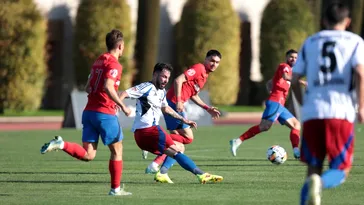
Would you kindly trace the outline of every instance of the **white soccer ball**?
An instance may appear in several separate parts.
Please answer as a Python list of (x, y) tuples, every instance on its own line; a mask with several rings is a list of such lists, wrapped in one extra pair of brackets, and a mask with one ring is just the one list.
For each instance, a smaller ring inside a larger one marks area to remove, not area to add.
[(267, 159), (274, 164), (279, 165), (284, 163), (287, 159), (287, 154), (284, 148), (278, 145), (272, 145), (274, 146), (269, 147), (267, 151)]

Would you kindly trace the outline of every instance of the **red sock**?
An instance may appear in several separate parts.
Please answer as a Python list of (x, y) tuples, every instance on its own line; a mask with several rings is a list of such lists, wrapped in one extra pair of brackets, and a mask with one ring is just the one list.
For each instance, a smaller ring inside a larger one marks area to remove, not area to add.
[(87, 153), (87, 152), (83, 147), (76, 143), (66, 142), (64, 142), (64, 146), (63, 151), (67, 153), (73, 157), (81, 160), (81, 158), (82, 160)]
[(120, 187), (120, 183), (122, 176), (123, 162), (122, 160), (118, 161), (113, 160), (109, 160), (109, 170), (111, 178), (111, 188), (114, 189)]
[(246, 140), (253, 137), (261, 132), (259, 126), (260, 125), (256, 125), (252, 127), (239, 137), (242, 141)]
[(300, 131), (296, 129), (292, 129), (290, 133), (290, 139), (292, 147), (294, 148), (299, 146), (300, 136)]
[(153, 161), (159, 165), (161, 165), (164, 161), (167, 155), (163, 154), (163, 155), (158, 156), (154, 159), (155, 160)]
[(178, 134), (170, 134), (171, 137), (173, 141), (175, 141), (179, 142), (183, 144), (188, 144), (192, 143), (193, 139), (186, 137), (183, 136)]

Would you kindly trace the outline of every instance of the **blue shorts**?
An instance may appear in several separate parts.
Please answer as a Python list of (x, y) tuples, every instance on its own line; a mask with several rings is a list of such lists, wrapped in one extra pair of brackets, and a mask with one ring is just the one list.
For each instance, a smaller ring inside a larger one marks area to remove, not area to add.
[[(185, 125), (182, 121), (172, 117), (173, 116), (167, 115), (169, 114), (164, 114), (164, 118), (166, 123), (167, 129), (168, 130), (175, 130), (189, 128), (190, 126), (186, 124)], [(168, 105), (176, 112), (180, 115), (186, 118), (186, 113), (184, 112), (177, 112), (176, 108), (176, 104), (167, 99)]]
[(288, 109), (281, 105), (280, 103), (268, 100), (267, 100), (265, 104), (266, 104), (266, 107), (263, 113), (262, 119), (268, 120), (272, 122), (275, 122), (278, 118), (279, 123), (283, 125), (284, 125), (287, 120), (294, 117), (288, 110)]
[(87, 111), (83, 111), (82, 118), (83, 129), (82, 136), (82, 142), (90, 142), (94, 143), (99, 141), (99, 136), (101, 136), (102, 141), (104, 145), (109, 145), (122, 140), (123, 138), (122, 130), (119, 123), (117, 115), (106, 114), (94, 111), (90, 111), (86, 110)]

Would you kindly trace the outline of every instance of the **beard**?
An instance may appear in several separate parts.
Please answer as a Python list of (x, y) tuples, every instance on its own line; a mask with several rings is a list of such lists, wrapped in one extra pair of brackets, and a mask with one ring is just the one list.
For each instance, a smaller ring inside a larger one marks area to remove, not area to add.
[(165, 85), (162, 85), (164, 84), (159, 81), (157, 81), (156, 84), (158, 89), (164, 89), (165, 87)]

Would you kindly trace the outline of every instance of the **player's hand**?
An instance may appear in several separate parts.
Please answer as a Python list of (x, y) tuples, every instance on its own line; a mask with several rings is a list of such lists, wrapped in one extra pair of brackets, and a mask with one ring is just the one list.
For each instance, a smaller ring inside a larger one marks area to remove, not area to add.
[(211, 108), (207, 109), (207, 111), (212, 117), (212, 119), (217, 119), (219, 118), (221, 114), (219, 110), (217, 109), (219, 108), (213, 107), (209, 107)]
[(131, 109), (127, 107), (123, 107), (122, 110), (127, 117), (129, 117), (130, 116), (132, 111), (131, 110)]
[(304, 86), (307, 87), (308, 83), (307, 85), (307, 81), (301, 80), (299, 80), (299, 83)]
[(359, 108), (358, 111), (358, 122), (360, 123), (364, 123), (364, 108)]
[(183, 119), (183, 123), (187, 124), (191, 126), (191, 128), (193, 128), (197, 129), (197, 123), (193, 121), (185, 119)]
[(183, 102), (177, 102), (176, 107), (177, 112), (183, 112), (184, 108), (184, 106)]

